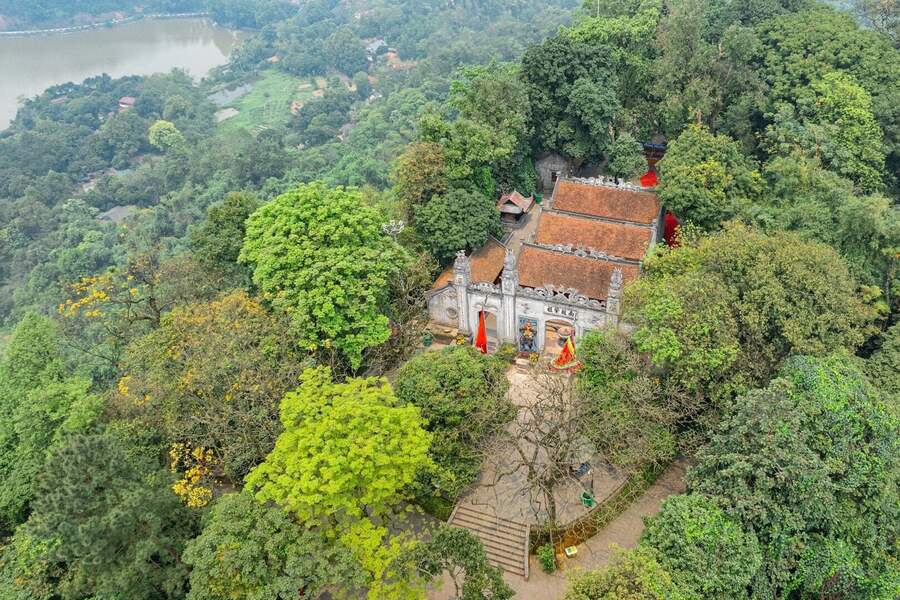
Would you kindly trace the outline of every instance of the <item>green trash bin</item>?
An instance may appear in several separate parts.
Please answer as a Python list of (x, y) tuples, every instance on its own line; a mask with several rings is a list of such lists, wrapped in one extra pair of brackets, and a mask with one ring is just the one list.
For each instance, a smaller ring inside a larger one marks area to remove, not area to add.
[(584, 506), (588, 508), (592, 508), (596, 503), (594, 496), (589, 492), (586, 491), (581, 493), (581, 502)]

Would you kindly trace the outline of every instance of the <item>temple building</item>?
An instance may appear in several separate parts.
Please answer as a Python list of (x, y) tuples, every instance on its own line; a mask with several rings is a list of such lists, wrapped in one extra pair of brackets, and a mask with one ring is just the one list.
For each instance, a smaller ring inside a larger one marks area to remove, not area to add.
[(431, 325), (470, 338), (476, 331), (483, 311), (485, 318), (489, 347), (493, 349), (504, 343), (514, 344), (521, 353), (542, 352), (546, 346), (571, 335), (581, 336), (585, 331), (619, 323), (622, 287), (639, 276), (642, 262), (649, 248), (659, 240), (662, 211), (655, 193), (638, 185), (616, 182), (605, 178), (585, 179), (560, 177), (555, 183), (552, 197), (542, 205), (536, 205), (523, 215), (527, 222), (514, 230), (501, 242), (493, 239), (469, 256), (460, 251), (453, 265), (442, 273), (427, 296)]

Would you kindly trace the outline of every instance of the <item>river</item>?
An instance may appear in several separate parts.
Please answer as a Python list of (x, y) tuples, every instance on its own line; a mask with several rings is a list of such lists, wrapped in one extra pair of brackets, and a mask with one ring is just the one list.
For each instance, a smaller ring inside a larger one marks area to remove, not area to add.
[(147, 19), (111, 27), (77, 32), (21, 37), (0, 38), (0, 129), (5, 128), (15, 115), (20, 98), (34, 96), (53, 85), (69, 82), (80, 82), (88, 77), (105, 73), (113, 77), (128, 75), (148, 75), (181, 67), (197, 79), (203, 76), (212, 68), (225, 63), (231, 51), (246, 38), (248, 34), (219, 27), (204, 19)]

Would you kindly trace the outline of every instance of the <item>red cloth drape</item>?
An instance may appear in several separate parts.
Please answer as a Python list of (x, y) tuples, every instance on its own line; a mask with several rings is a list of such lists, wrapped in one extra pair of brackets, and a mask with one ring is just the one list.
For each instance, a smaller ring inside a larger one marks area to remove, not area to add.
[(480, 311), (479, 324), (475, 342), (475, 347), (479, 349), (483, 354), (487, 354), (487, 341), (486, 330), (485, 315), (484, 311)]
[(568, 369), (577, 366), (576, 351), (573, 336), (569, 336), (567, 339), (565, 344), (557, 359), (553, 362), (553, 366), (558, 369)]
[(681, 222), (670, 212), (666, 211), (664, 218), (664, 240), (669, 247), (674, 247), (678, 245), (677, 232)]

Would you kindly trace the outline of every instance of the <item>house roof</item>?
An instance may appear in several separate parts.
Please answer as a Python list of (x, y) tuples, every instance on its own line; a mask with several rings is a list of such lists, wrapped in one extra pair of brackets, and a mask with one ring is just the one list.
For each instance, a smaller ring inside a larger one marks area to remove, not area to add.
[(505, 194), (498, 200), (497, 204), (498, 208), (502, 209), (502, 207), (508, 203), (512, 203), (516, 207), (521, 210), (522, 213), (528, 212), (534, 204), (534, 197), (525, 197), (517, 191), (513, 191), (513, 192)]
[(541, 219), (535, 240), (539, 244), (555, 245), (559, 244), (596, 250), (614, 256), (638, 261), (643, 258), (651, 242), (652, 230), (646, 227), (619, 223), (612, 223), (591, 219), (546, 211), (541, 214)]
[(640, 269), (637, 265), (620, 264), (592, 258), (584, 258), (543, 249), (532, 246), (524, 246), (520, 254), (518, 262), (519, 284), (524, 287), (535, 288), (542, 288), (548, 285), (561, 289), (575, 288), (579, 293), (596, 300), (605, 300), (608, 295), (608, 286), (614, 269), (618, 267), (622, 269), (623, 283), (628, 283), (638, 277)]
[(653, 192), (626, 189), (567, 180), (559, 180), (553, 199), (553, 209), (616, 220), (645, 224), (652, 224), (659, 217), (660, 205), (656, 196)]
[[(494, 238), (489, 238), (485, 244), (470, 256), (471, 268), (471, 283), (493, 283), (503, 270), (506, 253), (506, 247)], [(440, 274), (432, 287), (433, 290), (441, 288), (453, 282), (453, 268), (451, 264)]]
[(136, 98), (129, 96), (124, 96), (119, 99), (119, 104), (121, 105), (125, 105), (132, 106), (136, 103)]

